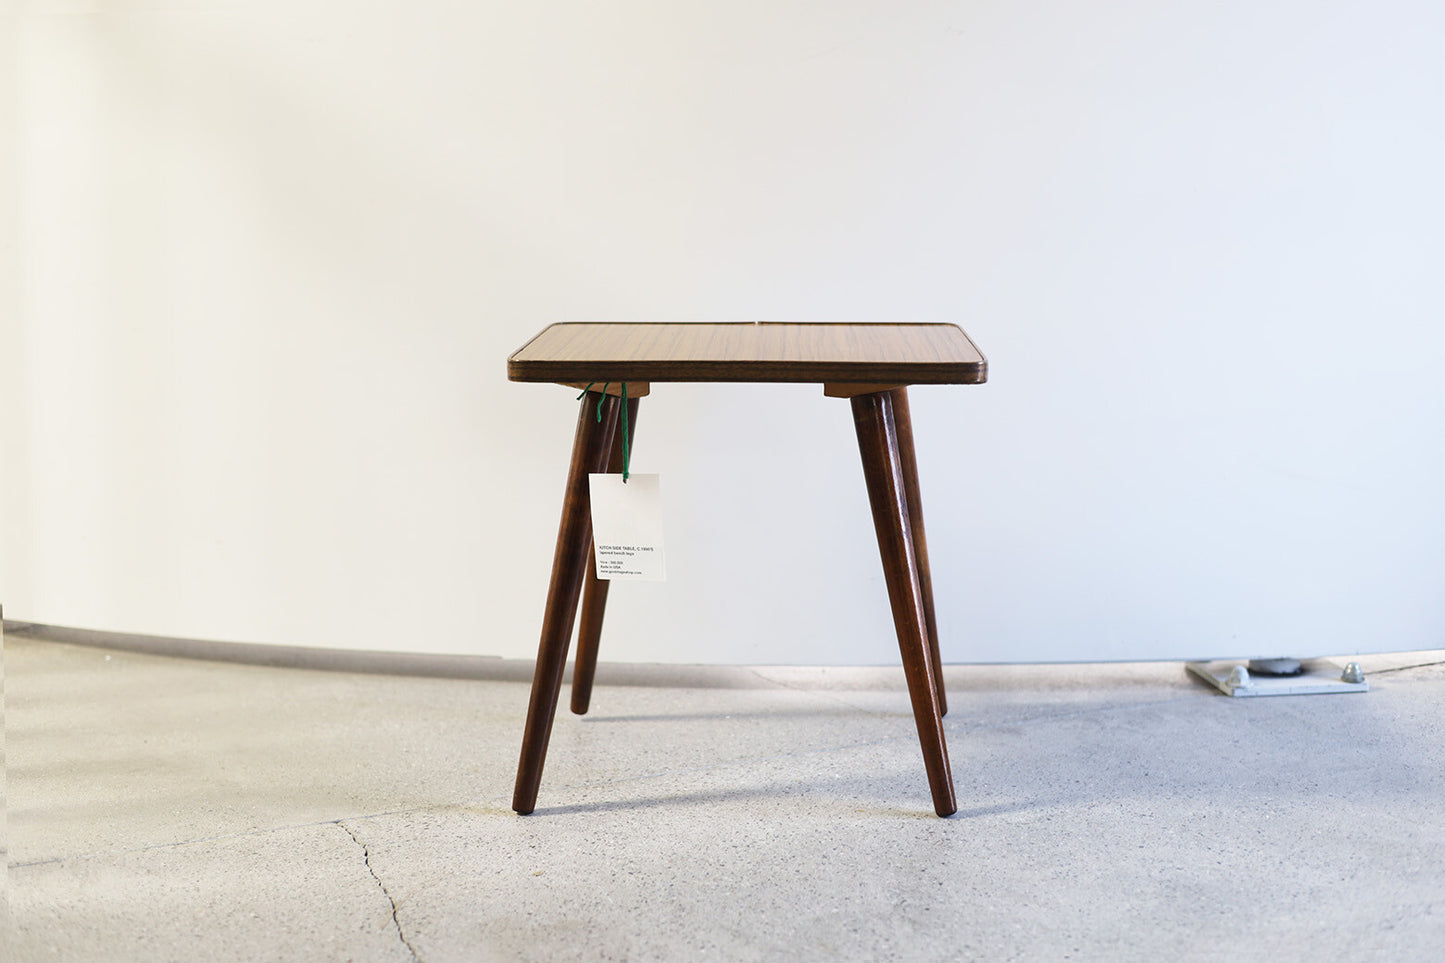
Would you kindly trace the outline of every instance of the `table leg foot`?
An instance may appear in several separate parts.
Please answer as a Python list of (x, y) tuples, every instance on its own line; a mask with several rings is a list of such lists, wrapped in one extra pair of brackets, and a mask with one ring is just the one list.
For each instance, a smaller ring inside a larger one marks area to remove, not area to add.
[(942, 817), (957, 811), (942, 722), (940, 701), (941, 679), (936, 679), (930, 648), (921, 574), (913, 535), (905, 469), (897, 420), (897, 396), (902, 393), (895, 390), (856, 396), (851, 401), (864, 472), (908, 688), (936, 813)]
[[(619, 400), (589, 392), (582, 401), (576, 431), (561, 517), (513, 799), (513, 810), (524, 815), (534, 810), (583, 581), (591, 535), (589, 474), (602, 471), (607, 464), (618, 418)], [(601, 396), (602, 416), (600, 423), (595, 411)]]

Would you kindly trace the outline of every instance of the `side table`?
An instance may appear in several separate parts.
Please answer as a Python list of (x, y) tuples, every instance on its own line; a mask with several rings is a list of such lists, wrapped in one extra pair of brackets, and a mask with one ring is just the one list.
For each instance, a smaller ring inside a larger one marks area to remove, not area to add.
[(639, 398), (649, 395), (651, 382), (821, 383), (826, 396), (850, 399), (860, 451), (901, 656), (936, 813), (945, 817), (957, 811), (941, 717), (947, 712), (907, 392), (910, 384), (976, 384), (986, 382), (988, 362), (960, 328), (950, 324), (895, 323), (677, 322), (567, 322), (548, 326), (508, 359), (509, 381), (558, 383), (585, 390), (575, 434), (513, 800), (513, 810), (524, 815), (534, 810), (579, 602), (582, 610), (570, 705), (576, 714), (588, 709), (609, 582), (597, 579), (591, 556), (589, 473), (621, 471), (623, 439), (617, 428), (625, 383), (628, 425), (635, 425)]

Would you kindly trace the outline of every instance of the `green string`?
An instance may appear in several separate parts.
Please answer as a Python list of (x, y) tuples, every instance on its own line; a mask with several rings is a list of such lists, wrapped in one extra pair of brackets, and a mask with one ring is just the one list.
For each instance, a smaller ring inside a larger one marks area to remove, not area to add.
[(630, 455), (627, 387), (627, 383), (623, 381), (621, 397), (622, 401), (621, 416), (623, 436), (624, 461), (622, 474), (624, 485), (629, 477)]
[[(627, 396), (627, 383), (623, 381), (621, 391), (621, 402), (622, 406), (621, 415), (623, 435), (624, 461), (622, 474), (624, 483), (629, 479), (630, 453), (630, 447)], [(602, 408), (610, 382), (604, 384), (596, 409), (596, 422), (601, 423), (602, 415)], [(584, 397), (596, 383), (591, 381), (577, 397), (577, 401)]]

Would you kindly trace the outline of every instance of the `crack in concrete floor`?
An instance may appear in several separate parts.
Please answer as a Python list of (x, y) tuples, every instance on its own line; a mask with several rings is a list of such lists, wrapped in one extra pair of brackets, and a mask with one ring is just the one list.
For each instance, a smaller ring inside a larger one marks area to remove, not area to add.
[(398, 937), (410, 954), (412, 959), (421, 963), (421, 958), (405, 934), (399, 920), (397, 903), (371, 863), (369, 849), (344, 822), (338, 820), (335, 824), (344, 831), (362, 850), (366, 868), (379, 887), (391, 906), (391, 918)]

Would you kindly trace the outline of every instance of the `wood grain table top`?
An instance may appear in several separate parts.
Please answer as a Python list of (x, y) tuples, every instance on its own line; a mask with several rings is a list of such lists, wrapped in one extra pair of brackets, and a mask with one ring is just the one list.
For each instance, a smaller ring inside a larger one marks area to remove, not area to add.
[(944, 323), (650, 322), (561, 322), (547, 327), (508, 359), (508, 380), (523, 382), (725, 382), (977, 384), (987, 379), (987, 361), (959, 326)]

